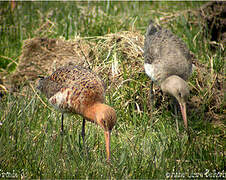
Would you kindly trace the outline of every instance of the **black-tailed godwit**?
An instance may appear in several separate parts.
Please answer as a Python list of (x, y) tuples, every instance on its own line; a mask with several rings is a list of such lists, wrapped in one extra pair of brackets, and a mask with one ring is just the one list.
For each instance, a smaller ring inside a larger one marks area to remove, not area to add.
[(63, 132), (63, 113), (73, 113), (83, 115), (82, 136), (84, 142), (85, 130), (85, 119), (95, 123), (102, 127), (104, 130), (106, 146), (107, 159), (110, 160), (110, 137), (112, 129), (116, 122), (116, 113), (114, 109), (108, 105), (104, 104), (105, 98), (105, 93), (104, 86), (100, 78), (89, 70), (79, 66), (66, 66), (58, 69), (51, 75), (40, 80), (38, 88), (41, 92), (45, 94), (51, 104), (62, 112), (62, 121), (61, 132)]
[(189, 50), (183, 41), (173, 34), (171, 31), (164, 29), (150, 21), (146, 34), (144, 48), (144, 60), (145, 58), (144, 66), (146, 74), (151, 78), (151, 98), (153, 98), (153, 82), (159, 84), (163, 92), (167, 93), (175, 97), (179, 103), (183, 118), (186, 130), (188, 127), (186, 109), (186, 105), (187, 99), (189, 95), (189, 90), (188, 85), (186, 81), (191, 73), (192, 69), (192, 56)]

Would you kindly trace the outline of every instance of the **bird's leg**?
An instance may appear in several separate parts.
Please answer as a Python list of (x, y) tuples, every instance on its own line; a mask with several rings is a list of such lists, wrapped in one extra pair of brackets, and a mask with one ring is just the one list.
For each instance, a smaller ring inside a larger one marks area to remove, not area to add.
[(85, 122), (86, 122), (84, 118), (83, 117), (82, 130), (81, 134), (83, 141), (83, 145), (85, 149), (85, 153), (87, 157), (88, 154), (87, 147), (86, 148), (85, 139)]
[(153, 85), (153, 81), (151, 81), (150, 88), (150, 102), (152, 107), (152, 111), (154, 107), (154, 98)]
[(179, 134), (179, 130), (178, 119), (178, 104), (176, 98), (173, 98), (174, 114), (175, 114), (176, 122), (177, 133)]
[(61, 135), (65, 134), (64, 133), (64, 128), (63, 124), (64, 114), (62, 112), (61, 119)]
[(63, 147), (63, 136), (64, 132), (63, 123), (64, 115), (62, 112), (61, 119), (61, 133), (60, 131), (61, 137), (61, 144), (60, 153), (62, 153)]
[(176, 119), (176, 124), (177, 132), (179, 135), (179, 131), (178, 118), (178, 111), (177, 104), (176, 103), (172, 103), (174, 104), (174, 111)]
[(82, 130), (81, 134), (83, 141), (83, 145), (85, 145), (85, 119), (83, 117)]

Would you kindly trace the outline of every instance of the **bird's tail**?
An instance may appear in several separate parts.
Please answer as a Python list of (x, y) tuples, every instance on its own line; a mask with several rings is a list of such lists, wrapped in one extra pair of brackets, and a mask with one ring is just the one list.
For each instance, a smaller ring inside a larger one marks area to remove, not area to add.
[(42, 75), (38, 75), (38, 78), (42, 79), (46, 78)]
[(146, 36), (152, 36), (153, 35), (160, 30), (161, 30), (161, 27), (153, 22), (151, 19), (149, 22), (148, 28), (147, 26)]

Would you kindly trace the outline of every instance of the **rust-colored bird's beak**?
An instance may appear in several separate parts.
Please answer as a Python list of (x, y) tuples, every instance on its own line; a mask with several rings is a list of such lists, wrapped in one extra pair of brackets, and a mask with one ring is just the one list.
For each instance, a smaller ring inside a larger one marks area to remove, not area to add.
[(110, 143), (111, 131), (106, 131), (104, 132), (105, 136), (106, 150), (107, 156), (107, 161), (110, 162)]
[(180, 105), (181, 110), (183, 119), (184, 120), (184, 124), (186, 129), (188, 128), (187, 118), (186, 109), (186, 103), (179, 103)]
[(13, 0), (11, 2), (11, 11), (13, 11), (14, 10), (16, 6), (16, 2)]

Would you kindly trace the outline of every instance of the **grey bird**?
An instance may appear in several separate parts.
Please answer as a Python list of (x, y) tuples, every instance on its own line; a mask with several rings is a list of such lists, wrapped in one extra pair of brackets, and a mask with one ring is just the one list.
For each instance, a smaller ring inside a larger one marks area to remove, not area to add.
[(150, 96), (153, 101), (153, 82), (160, 85), (162, 91), (175, 97), (179, 104), (184, 122), (185, 128), (188, 128), (187, 116), (186, 111), (186, 105), (187, 99), (189, 95), (189, 89), (188, 85), (186, 81), (191, 73), (192, 71), (192, 55), (187, 47), (184, 42), (170, 31), (166, 29), (164, 29), (157, 25), (151, 20), (149, 24), (147, 29), (146, 34), (144, 45), (144, 65), (145, 73), (152, 79), (151, 83)]

